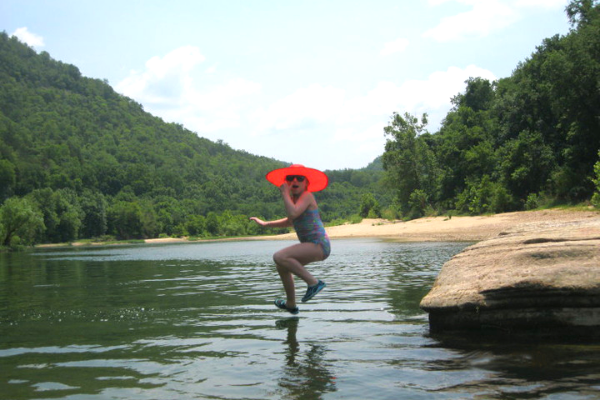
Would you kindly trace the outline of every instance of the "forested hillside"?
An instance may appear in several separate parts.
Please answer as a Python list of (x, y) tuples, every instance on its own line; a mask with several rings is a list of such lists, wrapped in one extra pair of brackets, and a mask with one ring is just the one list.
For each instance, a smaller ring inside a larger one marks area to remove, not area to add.
[[(573, 27), (568, 35), (546, 39), (529, 58), (518, 65), (511, 76), (493, 83), (479, 78), (469, 80), (465, 92), (454, 97), (452, 101), (453, 106), (437, 133), (427, 133), (426, 115), (420, 118), (409, 114), (394, 114), (391, 124), (386, 129), (387, 142), (383, 162), (396, 192), (396, 197), (403, 214), (416, 217), (430, 211), (456, 210), (462, 213), (475, 214), (519, 210), (536, 207), (542, 202), (582, 202), (590, 199), (599, 182), (600, 165), (596, 164), (600, 147), (600, 6), (592, 0), (571, 1), (565, 11)], [(600, 202), (597, 195), (593, 203)]]
[[(141, 105), (115, 92), (106, 82), (83, 77), (75, 66), (53, 60), (47, 52), (38, 53), (3, 32), (0, 36), (0, 200), (3, 214), (2, 241), (7, 245), (17, 237), (19, 242), (63, 242), (81, 238), (97, 238), (108, 235), (120, 238), (142, 238), (172, 235), (216, 236), (256, 234), (260, 229), (247, 221), (250, 214), (270, 219), (281, 216), (284, 212), (278, 191), (263, 178), (267, 172), (289, 163), (234, 150), (224, 143), (207, 140), (177, 124), (169, 124), (145, 112)], [(319, 197), (325, 219), (345, 218), (358, 213), (361, 196), (378, 183), (382, 170), (329, 172), (333, 185)]]

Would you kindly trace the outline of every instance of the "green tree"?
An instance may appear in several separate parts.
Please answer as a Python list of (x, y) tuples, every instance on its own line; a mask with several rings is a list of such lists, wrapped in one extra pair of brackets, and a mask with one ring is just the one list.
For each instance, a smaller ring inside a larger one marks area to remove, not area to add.
[(93, 238), (103, 236), (107, 231), (107, 214), (108, 202), (103, 194), (97, 191), (85, 190), (80, 197), (80, 201), (82, 212), (84, 213), (84, 217), (82, 221), (81, 236), (85, 238)]
[(359, 213), (360, 216), (364, 218), (376, 218), (380, 217), (380, 206), (378, 202), (375, 198), (372, 193), (366, 193), (362, 195)]
[(186, 229), (189, 235), (194, 236), (205, 236), (207, 228), (206, 218), (201, 215), (191, 215), (188, 219), (186, 223)]
[(408, 204), (409, 208), (409, 212), (408, 217), (411, 219), (419, 218), (426, 215), (428, 210), (431, 206), (427, 195), (424, 191), (420, 189), (416, 189), (410, 195)]
[(27, 245), (34, 244), (38, 235), (44, 228), (43, 217), (41, 213), (34, 203), (25, 198), (11, 197), (0, 207), (0, 243), (4, 246), (11, 247), (15, 238), (19, 238), (20, 243)]
[(485, 175), (492, 175), (496, 164), (495, 157), (497, 124), (491, 112), (496, 96), (494, 90), (495, 85), (483, 78), (467, 79), (465, 93), (455, 96), (452, 100), (453, 107), (444, 120), (439, 133), (435, 135), (433, 147), (440, 167), (439, 192), (438, 201), (445, 204), (444, 208), (452, 208), (459, 194), (464, 193), (468, 181), (478, 180)]
[(136, 202), (119, 201), (109, 206), (108, 219), (109, 232), (120, 239), (138, 239), (143, 237), (143, 213), (140, 204)]
[(142, 208), (142, 214), (141, 218), (142, 226), (142, 237), (146, 238), (150, 238), (157, 237), (160, 233), (160, 225), (157, 214), (154, 208), (153, 208), (150, 200), (143, 200), (140, 205)]
[(68, 242), (79, 238), (80, 231), (84, 217), (84, 213), (79, 203), (79, 199), (76, 193), (70, 189), (59, 189), (53, 194), (53, 198), (59, 220), (59, 224), (57, 228), (57, 238), (59, 242)]
[(9, 197), (13, 194), (16, 181), (15, 167), (13, 163), (8, 160), (4, 160), (0, 159), (0, 201), (4, 200), (5, 198)]
[(590, 180), (600, 144), (600, 121), (597, 117), (600, 113), (600, 19), (600, 8), (596, 1), (570, 1), (566, 9), (573, 28), (568, 35), (561, 37), (557, 35), (544, 41), (527, 61), (520, 63), (511, 77), (500, 81), (498, 93), (501, 99), (496, 108), (502, 127), (500, 139), (504, 142), (518, 138), (524, 133), (539, 136), (539, 140), (530, 143), (539, 148), (539, 141), (551, 151), (552, 167), (547, 172), (551, 179), (548, 191), (563, 200), (578, 201), (591, 197), (594, 188)]
[(573, 0), (567, 5), (566, 10), (567, 15), (572, 25), (579, 27), (591, 23), (594, 19), (599, 17), (600, 10), (598, 8), (594, 0)]
[(471, 77), (466, 82), (466, 88), (464, 94), (459, 94), (452, 99), (452, 102), (456, 108), (466, 107), (476, 112), (489, 110), (492, 105), (495, 98), (494, 85), (489, 80), (479, 77)]
[(220, 234), (220, 226), (219, 219), (216, 213), (214, 212), (209, 212), (206, 218), (206, 228), (209, 233), (214, 236), (216, 236)]
[(513, 195), (520, 199), (526, 199), (530, 193), (536, 193), (546, 188), (547, 182), (554, 167), (555, 162), (551, 148), (544, 143), (542, 136), (539, 132), (522, 132), (518, 138), (507, 141), (498, 151), (501, 161), (498, 166), (503, 182)]
[(383, 158), (383, 165), (386, 172), (388, 182), (396, 191), (398, 202), (404, 212), (408, 212), (410, 208), (410, 195), (417, 190), (422, 190), (429, 198), (435, 198), (438, 185), (438, 170), (436, 158), (428, 143), (429, 136), (425, 130), (427, 123), (427, 115), (423, 113), (420, 122), (418, 118), (407, 113), (402, 117), (395, 112), (389, 125), (383, 129), (387, 138)]
[(71, 241), (79, 238), (79, 235), (85, 215), (79, 203), (79, 199), (76, 193), (70, 189), (61, 189), (54, 191), (49, 188), (34, 190), (28, 197), (36, 203), (43, 215), (45, 228), (44, 241), (54, 243)]

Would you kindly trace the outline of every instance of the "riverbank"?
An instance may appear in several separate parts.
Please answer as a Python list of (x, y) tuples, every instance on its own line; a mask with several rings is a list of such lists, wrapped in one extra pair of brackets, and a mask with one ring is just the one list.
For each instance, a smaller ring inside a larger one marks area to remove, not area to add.
[[(363, 219), (361, 223), (340, 225), (325, 228), (331, 238), (376, 238), (399, 241), (412, 242), (446, 242), (461, 241), (476, 242), (496, 237), (500, 234), (523, 224), (546, 224), (550, 226), (554, 223), (583, 220), (591, 218), (600, 218), (600, 211), (582, 210), (549, 209), (545, 210), (515, 212), (481, 216), (449, 216), (426, 217), (409, 221), (390, 221), (383, 219)], [(193, 240), (197, 242), (247, 240), (295, 240), (296, 236), (294, 232), (285, 234), (238, 238), (207, 239)], [(158, 238), (138, 241), (153, 244), (190, 242), (189, 238)], [(95, 243), (86, 241), (67, 244), (53, 244), (39, 245), (35, 247), (83, 246), (106, 245), (102, 242)]]
[[(454, 241), (479, 241), (495, 237), (502, 233), (522, 224), (537, 224), (542, 223), (550, 225), (554, 223), (596, 218), (600, 218), (600, 211), (580, 211), (557, 209), (550, 209), (546, 210), (515, 212), (483, 216), (427, 217), (409, 221), (391, 221), (380, 219), (365, 219), (359, 224), (346, 224), (327, 228), (328, 235), (333, 239), (340, 238), (377, 238), (411, 242)], [(244, 240), (292, 240), (296, 238), (295, 232), (289, 234), (244, 238)], [(148, 239), (145, 243), (167, 243), (186, 242), (186, 238), (165, 238), (161, 239)]]
[(588, 219), (593, 218), (600, 218), (600, 211), (577, 211), (557, 209), (506, 213), (483, 216), (427, 217), (404, 222), (391, 222), (383, 220), (364, 220), (361, 224), (332, 227), (327, 230), (331, 238), (360, 237), (373, 237), (388, 238), (403, 241), (479, 241), (489, 239), (523, 224), (544, 224), (551, 225), (555, 223)]

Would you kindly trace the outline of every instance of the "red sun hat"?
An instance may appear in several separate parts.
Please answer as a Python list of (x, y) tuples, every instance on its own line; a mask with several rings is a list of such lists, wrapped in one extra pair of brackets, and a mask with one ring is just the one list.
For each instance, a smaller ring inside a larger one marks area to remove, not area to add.
[(280, 187), (285, 181), (286, 176), (291, 175), (298, 175), (305, 176), (308, 180), (309, 184), (306, 191), (315, 192), (325, 189), (328, 185), (328, 178), (326, 174), (316, 169), (307, 168), (300, 164), (292, 164), (291, 166), (274, 170), (270, 172), (266, 175), (266, 179), (271, 183), (278, 187)]

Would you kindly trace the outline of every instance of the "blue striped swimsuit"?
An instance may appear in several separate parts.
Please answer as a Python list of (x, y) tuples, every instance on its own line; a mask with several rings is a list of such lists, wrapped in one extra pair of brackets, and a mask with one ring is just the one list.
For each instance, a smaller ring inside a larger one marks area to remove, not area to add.
[(305, 212), (293, 221), (294, 228), (301, 243), (309, 242), (317, 244), (321, 246), (323, 251), (324, 256), (323, 261), (330, 255), (331, 250), (331, 246), (329, 238), (326, 232), (318, 211), (318, 209), (312, 210), (306, 209)]

